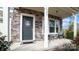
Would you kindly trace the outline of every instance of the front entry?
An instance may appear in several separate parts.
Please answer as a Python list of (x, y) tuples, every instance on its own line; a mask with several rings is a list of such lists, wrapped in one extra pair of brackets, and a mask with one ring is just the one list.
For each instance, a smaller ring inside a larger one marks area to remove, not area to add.
[(25, 42), (29, 42), (33, 41), (33, 17), (27, 16), (22, 16), (22, 41)]

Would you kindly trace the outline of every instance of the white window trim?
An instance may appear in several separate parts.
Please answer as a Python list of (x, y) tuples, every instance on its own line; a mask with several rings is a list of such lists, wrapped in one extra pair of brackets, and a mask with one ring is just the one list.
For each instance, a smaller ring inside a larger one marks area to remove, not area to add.
[[(20, 42), (25, 42), (30, 42), (35, 40), (35, 16), (31, 14), (21, 13), (20, 18), (21, 16), (20, 21)], [(28, 16), (33, 17), (33, 40), (25, 40), (23, 41), (22, 38), (22, 17), (24, 16)]]
[[(50, 31), (50, 28), (48, 28), (48, 33), (51, 34), (57, 34), (59, 31), (60, 33), (60, 20), (56, 20), (55, 18), (55, 28), (54, 29), (55, 31), (50, 33), (49, 29)], [(44, 22), (44, 17), (42, 17), (42, 34), (44, 34), (44, 26), (45, 20)], [(59, 22), (58, 31), (57, 33), (56, 30), (56, 21), (58, 21)], [(49, 20), (52, 20), (54, 18), (49, 18)], [(49, 24), (49, 21), (48, 22)], [(49, 26), (48, 25), (48, 27), (49, 27)]]
[[(54, 32), (51, 32), (49, 31), (49, 34), (57, 34), (57, 33), (60, 32), (60, 22), (58, 27), (58, 32), (56, 32), (56, 21), (61, 22), (59, 20), (56, 19), (53, 19), (53, 18), (49, 18), (49, 20), (54, 20), (55, 21), (55, 28), (54, 28)], [(50, 29), (49, 30), (50, 30)]]

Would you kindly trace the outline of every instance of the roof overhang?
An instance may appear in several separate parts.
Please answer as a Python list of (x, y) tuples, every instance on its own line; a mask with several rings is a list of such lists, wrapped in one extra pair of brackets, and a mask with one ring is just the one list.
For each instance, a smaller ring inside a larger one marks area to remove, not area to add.
[[(79, 11), (79, 7), (49, 7), (48, 13), (51, 15), (53, 15), (61, 18), (65, 18), (73, 15), (74, 14), (78, 13)], [(21, 8), (29, 9), (37, 11), (44, 13), (44, 8), (42, 7), (23, 7)]]
[(75, 14), (79, 12), (79, 7), (50, 7), (49, 10), (49, 14), (51, 14), (59, 17), (64, 18), (71, 16), (74, 14)]

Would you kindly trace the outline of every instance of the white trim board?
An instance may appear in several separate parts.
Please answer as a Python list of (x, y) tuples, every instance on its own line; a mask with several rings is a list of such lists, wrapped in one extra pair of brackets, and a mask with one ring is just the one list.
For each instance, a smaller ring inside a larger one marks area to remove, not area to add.
[(9, 28), (8, 29), (9, 25), (8, 27), (9, 23), (8, 24), (9, 21), (9, 17), (8, 16), (9, 12), (8, 14), (9, 10), (8, 7), (4, 7), (3, 10), (3, 28), (4, 26), (3, 31), (3, 35), (7, 36), (5, 39), (5, 41), (9, 41), (9, 30), (8, 32)]
[[(12, 27), (11, 23), (12, 25), (13, 16), (9, 18), (9, 25), (10, 23), (9, 28), (9, 41), (12, 41), (11, 35), (12, 37), (11, 33), (11, 29)], [(11, 13), (13, 14), (14, 9), (10, 9), (9, 7), (9, 13)], [(9, 14), (9, 15), (10, 15), (11, 14)]]
[[(29, 42), (36, 40), (35, 39), (35, 16), (30, 14), (22, 13), (21, 12), (20, 19), (20, 41), (22, 42), (26, 42), (24, 41)], [(22, 38), (22, 17), (24, 16), (28, 16), (33, 17), (33, 40), (27, 40), (23, 41)]]

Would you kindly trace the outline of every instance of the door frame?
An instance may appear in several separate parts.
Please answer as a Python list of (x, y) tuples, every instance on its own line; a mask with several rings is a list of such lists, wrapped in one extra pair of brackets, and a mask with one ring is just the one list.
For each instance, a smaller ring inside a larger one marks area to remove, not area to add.
[[(31, 14), (21, 13), (20, 18), (20, 41), (23, 42), (33, 42), (35, 39), (35, 16)], [(31, 40), (22, 40), (22, 24), (23, 16), (26, 16), (33, 17), (33, 39)]]

